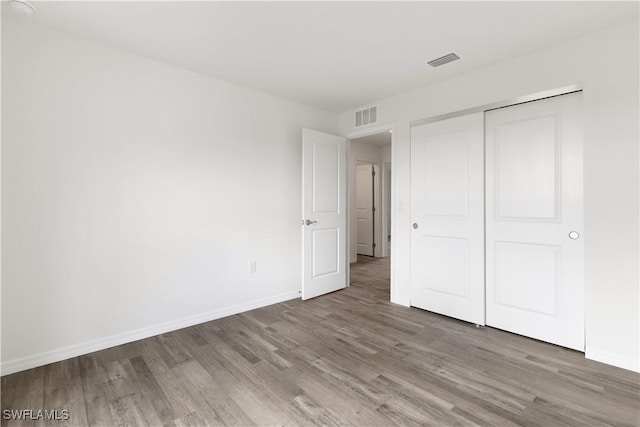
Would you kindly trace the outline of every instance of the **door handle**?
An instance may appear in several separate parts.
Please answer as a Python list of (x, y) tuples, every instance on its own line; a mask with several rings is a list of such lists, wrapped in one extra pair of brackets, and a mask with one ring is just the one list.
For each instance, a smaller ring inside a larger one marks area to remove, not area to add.
[(569, 231), (568, 237), (573, 240), (577, 240), (579, 237), (580, 236), (578, 232), (576, 231), (571, 231), (570, 233)]
[(311, 225), (317, 223), (317, 221), (314, 221), (307, 219), (305, 222), (306, 225)]
[(415, 221), (412, 225), (413, 229), (417, 229), (418, 227), (418, 223), (415, 223)]

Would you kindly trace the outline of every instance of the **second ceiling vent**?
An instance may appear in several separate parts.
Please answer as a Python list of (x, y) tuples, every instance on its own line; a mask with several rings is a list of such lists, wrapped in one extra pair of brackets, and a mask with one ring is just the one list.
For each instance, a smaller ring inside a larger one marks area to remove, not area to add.
[(435, 68), (460, 59), (460, 58), (457, 54), (453, 52), (438, 58), (431, 60), (426, 63)]
[(357, 127), (369, 124), (376, 123), (377, 121), (377, 106), (372, 106), (355, 112), (355, 127)]

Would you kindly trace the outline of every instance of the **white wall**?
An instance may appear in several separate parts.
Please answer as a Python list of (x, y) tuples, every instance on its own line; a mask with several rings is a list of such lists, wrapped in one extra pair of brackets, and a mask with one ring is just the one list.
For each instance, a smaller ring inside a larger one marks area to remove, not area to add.
[[(297, 297), (300, 287), (301, 127), (308, 127), (335, 133), (338, 116), (41, 28), (4, 21), (2, 27), (2, 266), (2, 370), (4, 374), (258, 306)], [(248, 274), (248, 261), (257, 260), (257, 273)]]
[[(392, 292), (392, 301), (405, 305), (410, 304), (410, 189), (409, 185), (410, 143), (410, 121), (433, 116), (576, 83), (583, 84), (584, 119), (585, 225), (586, 357), (635, 370), (640, 370), (639, 344), (640, 329), (639, 308), (639, 152), (638, 116), (639, 36), (638, 22), (634, 22), (539, 51), (468, 74), (375, 102), (378, 106), (378, 121), (382, 123), (395, 122), (394, 188), (395, 192), (394, 230), (395, 248), (394, 260), (396, 285)], [(345, 133), (352, 131), (353, 110), (340, 115), (340, 132)]]
[[(380, 171), (381, 151), (379, 146), (356, 140), (351, 140), (349, 146), (349, 204), (350, 208), (349, 210), (350, 262), (352, 263), (357, 262), (356, 233), (357, 233), (355, 207), (356, 205), (356, 166), (358, 161), (369, 162), (376, 165)], [(374, 219), (374, 238), (375, 242), (379, 242), (381, 238), (381, 227), (380, 215), (376, 215)], [(378, 208), (380, 197), (379, 191), (380, 185), (379, 186), (380, 172), (376, 177), (377, 184), (374, 203), (376, 204), (376, 209), (379, 210)], [(381, 246), (377, 243), (376, 256), (379, 256), (378, 249)]]
[(391, 152), (392, 146), (393, 145), (390, 144), (380, 147), (381, 162), (390, 162), (392, 161)]

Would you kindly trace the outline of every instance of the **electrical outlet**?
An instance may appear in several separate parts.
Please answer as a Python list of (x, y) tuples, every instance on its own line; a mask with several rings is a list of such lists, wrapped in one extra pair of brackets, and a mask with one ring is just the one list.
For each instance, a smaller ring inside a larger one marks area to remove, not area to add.
[(256, 273), (256, 260), (250, 260), (248, 266), (248, 272), (251, 273)]

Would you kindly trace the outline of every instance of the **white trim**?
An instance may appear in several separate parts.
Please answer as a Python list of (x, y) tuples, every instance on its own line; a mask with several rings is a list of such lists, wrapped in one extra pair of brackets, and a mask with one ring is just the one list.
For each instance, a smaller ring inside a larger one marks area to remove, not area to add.
[[(351, 221), (353, 213), (352, 210), (355, 209), (351, 200), (351, 192), (352, 180), (354, 180), (352, 173), (353, 163), (351, 151), (351, 141), (347, 136), (347, 160), (346, 164), (347, 172), (347, 179), (345, 184), (347, 196), (347, 225), (346, 229), (347, 243), (345, 254), (347, 262), (348, 282), (348, 286), (350, 286), (350, 276), (351, 264), (357, 262), (357, 249), (355, 260), (353, 257), (351, 231)], [(357, 246), (357, 240), (353, 244)]]
[(381, 203), (382, 197), (381, 191), (382, 185), (381, 187), (382, 174), (380, 173), (381, 167), (381, 162), (372, 163), (372, 167), (374, 172), (373, 187), (373, 208), (375, 209), (373, 215), (373, 225), (374, 231), (373, 236), (374, 244), (376, 245), (373, 252), (375, 257), (378, 258), (385, 257), (382, 253), (382, 240), (383, 242), (382, 229)]
[(391, 186), (390, 190), (391, 202), (391, 234), (392, 238), (391, 242), (390, 267), (390, 301), (394, 303), (410, 307), (410, 302), (408, 299), (405, 301), (398, 298), (396, 290), (397, 288), (396, 282), (397, 245), (398, 240), (397, 223), (398, 213), (396, 201), (397, 175), (398, 168), (397, 165), (397, 156), (396, 152), (397, 148), (395, 141), (397, 133), (395, 123), (392, 126), (391, 163), (392, 167), (391, 172)]
[[(381, 195), (380, 199), (381, 209), (381, 249), (383, 257), (388, 257), (390, 252), (389, 248), (388, 237), (391, 231), (390, 225), (387, 224), (387, 216), (392, 214), (391, 213), (392, 204), (390, 199), (391, 191), (389, 180), (387, 180), (387, 170), (391, 169), (390, 173), (392, 173), (392, 162), (381, 161), (381, 170), (382, 168), (381, 177)], [(387, 191), (388, 190), (389, 198), (386, 197)], [(387, 203), (390, 208), (387, 208)]]
[(173, 331), (198, 324), (225, 317), (300, 297), (298, 290), (296, 290), (237, 305), (179, 319), (114, 335), (32, 355), (7, 361), (3, 361), (0, 365), (0, 375), (4, 376), (13, 373), (56, 362), (142, 339)]
[(640, 372), (640, 360), (633, 360), (626, 357), (615, 354), (605, 350), (589, 348), (587, 345), (585, 356), (585, 358), (632, 371), (636, 372)]

